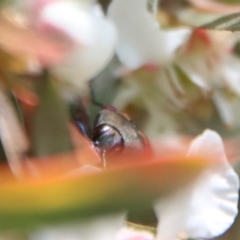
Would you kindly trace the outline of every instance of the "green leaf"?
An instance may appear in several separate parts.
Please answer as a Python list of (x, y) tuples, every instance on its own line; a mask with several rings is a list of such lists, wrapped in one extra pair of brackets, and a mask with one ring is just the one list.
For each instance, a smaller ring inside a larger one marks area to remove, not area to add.
[(0, 186), (1, 197), (0, 198), (0, 229), (4, 230), (9, 229), (28, 229), (32, 227), (77, 219), (81, 220), (103, 214), (111, 213), (127, 209), (135, 211), (147, 209), (158, 197), (165, 197), (190, 182), (203, 170), (207, 167), (206, 161), (194, 159), (186, 159), (176, 158), (175, 160), (159, 159), (155, 161), (146, 161), (138, 163), (130, 164), (96, 173), (87, 175), (83, 175), (73, 179), (64, 179), (14, 183), (3, 182)]
[(8, 5), (14, 3), (14, 0), (0, 0), (0, 6), (3, 5)]
[(33, 152), (34, 156), (45, 156), (72, 151), (73, 149), (69, 133), (68, 128), (69, 113), (64, 101), (60, 98), (47, 74), (46, 74), (38, 81), (41, 81), (39, 85), (39, 96), (40, 104), (37, 110), (34, 121), (33, 126), (32, 136)]
[(202, 28), (218, 30), (238, 31), (240, 30), (240, 13), (236, 13), (232, 14), (226, 15), (222, 17), (220, 17), (220, 18), (202, 26), (200, 27)]

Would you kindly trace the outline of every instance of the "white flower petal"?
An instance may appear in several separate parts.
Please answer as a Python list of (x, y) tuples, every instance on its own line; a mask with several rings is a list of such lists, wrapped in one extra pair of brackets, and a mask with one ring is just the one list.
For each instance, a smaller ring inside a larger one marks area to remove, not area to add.
[[(193, 65), (193, 62), (189, 61), (185, 61), (181, 62), (178, 62), (177, 64), (181, 69), (188, 77), (192, 82), (203, 90), (205, 91), (209, 91), (210, 90), (210, 86), (209, 82), (206, 81), (203, 75), (204, 72), (203, 71), (199, 71), (199, 69), (190, 65)], [(197, 65), (198, 67), (200, 66), (198, 65)]]
[(147, 0), (113, 0), (108, 9), (108, 15), (114, 22), (117, 27), (119, 35), (119, 43), (116, 51), (121, 61), (128, 67), (132, 69), (135, 69), (147, 63), (154, 63), (161, 64), (167, 62), (172, 58), (175, 51), (187, 38), (191, 31), (188, 29), (180, 29), (169, 31), (161, 31), (158, 24), (155, 19), (154, 16), (147, 11)]
[(47, 24), (52, 26), (56, 29), (63, 32), (73, 40), (82, 44), (89, 44), (93, 41), (94, 35), (92, 25), (92, 21), (91, 17), (89, 13), (86, 9), (80, 7), (78, 3), (73, 1), (53, 1), (44, 7), (40, 13), (39, 20), (41, 25)]
[(228, 160), (227, 160), (225, 152), (223, 143), (221, 138), (215, 131), (207, 129), (200, 135), (193, 139), (189, 147), (188, 156), (200, 156), (205, 153), (207, 157), (212, 159), (213, 161), (217, 161), (217, 163), (222, 164), (228, 164)]
[(72, 224), (67, 226), (65, 225), (56, 227), (48, 228), (43, 229), (33, 233), (29, 236), (29, 240), (87, 240), (113, 240), (117, 232), (123, 227), (125, 222), (124, 218), (125, 214), (116, 214), (113, 215), (102, 217), (97, 218), (82, 222), (78, 224)]
[(44, 26), (50, 26), (50, 32), (51, 34), (51, 29), (65, 35), (71, 39), (76, 43), (76, 47), (67, 55), (64, 61), (55, 66), (52, 67), (52, 72), (58, 76), (60, 80), (66, 81), (70, 82), (79, 88), (89, 80), (99, 73), (108, 63), (111, 59), (113, 55), (117, 37), (114, 24), (105, 17), (98, 5), (83, 6), (79, 3), (74, 1), (59, 0), (57, 1), (52, 1), (44, 5), (38, 12), (38, 16), (35, 17), (41, 30), (44, 30)]
[(230, 58), (229, 58), (227, 63), (223, 64), (221, 68), (222, 68), (222, 75), (221, 73), (224, 82), (232, 91), (238, 95), (240, 95), (240, 80), (239, 71), (240, 63), (238, 58), (232, 57)]
[(114, 53), (114, 49), (116, 40), (116, 32), (114, 27), (112, 23), (103, 18), (95, 16), (92, 16), (93, 24), (93, 30), (95, 34), (93, 43), (89, 46), (83, 48), (81, 47), (70, 53), (63, 63), (53, 68), (53, 71), (59, 76), (65, 79), (73, 82), (77, 85), (89, 80), (101, 71), (107, 64), (111, 59)]
[(158, 240), (172, 240), (181, 234), (187, 238), (212, 238), (221, 234), (229, 228), (233, 222), (237, 214), (238, 193), (239, 185), (239, 180), (237, 175), (227, 161), (222, 141), (219, 135), (213, 131), (207, 130), (193, 141), (189, 150), (189, 155), (195, 156), (204, 153), (206, 153), (208, 157), (212, 157), (214, 160), (218, 160), (218, 164), (213, 166), (204, 172), (192, 183), (187, 187), (175, 194), (170, 198), (160, 201), (156, 206), (156, 212), (160, 220), (158, 228)]
[(213, 102), (214, 102), (221, 118), (225, 125), (226, 124), (228, 126), (233, 126), (235, 121), (233, 110), (231, 105), (230, 104), (230, 103), (224, 94), (223, 95), (221, 91), (215, 90), (212, 95)]

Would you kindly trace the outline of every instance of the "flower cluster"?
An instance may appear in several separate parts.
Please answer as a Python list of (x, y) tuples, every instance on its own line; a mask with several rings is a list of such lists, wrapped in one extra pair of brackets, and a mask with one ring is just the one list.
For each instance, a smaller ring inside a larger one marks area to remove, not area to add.
[[(108, 15), (112, 18), (118, 29), (119, 36), (119, 40), (116, 51), (123, 65), (130, 70), (121, 73), (123, 80), (113, 104), (122, 109), (126, 109), (130, 106), (135, 106), (136, 109), (142, 109), (148, 113), (148, 117), (143, 126), (144, 129), (150, 136), (155, 137), (160, 133), (178, 129), (184, 127), (184, 132), (188, 131), (192, 133), (200, 132), (203, 129), (198, 129), (197, 123), (193, 124), (191, 131), (189, 126), (191, 119), (188, 121), (188, 125), (185, 127), (183, 122), (176, 122), (183, 117), (186, 119), (190, 116), (194, 118), (205, 120), (211, 118), (215, 113), (215, 108), (223, 124), (228, 127), (239, 127), (238, 117), (235, 110), (235, 106), (239, 99), (239, 76), (238, 71), (240, 64), (240, 60), (234, 53), (234, 47), (239, 38), (239, 34), (235, 34), (227, 32), (221, 32), (199, 29), (182, 28), (172, 29), (161, 29), (161, 27), (156, 21), (153, 15), (146, 10), (146, 0), (139, 3), (131, 2), (135, 7), (138, 17), (133, 16), (127, 2), (123, 1), (113, 1), (109, 8)], [(162, 121), (157, 121), (160, 117)], [(197, 112), (193, 109), (199, 109)]]

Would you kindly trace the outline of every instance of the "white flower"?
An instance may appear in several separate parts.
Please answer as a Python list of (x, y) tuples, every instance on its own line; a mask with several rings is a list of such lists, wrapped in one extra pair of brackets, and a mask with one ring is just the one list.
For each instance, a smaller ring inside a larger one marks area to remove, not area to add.
[[(150, 71), (145, 68), (142, 68), (123, 77), (122, 84), (114, 100), (114, 105), (120, 109), (124, 109), (129, 105), (140, 107), (147, 111), (149, 117), (144, 126), (144, 130), (150, 137), (156, 137), (161, 132), (175, 131), (177, 129), (182, 128), (185, 124), (180, 125), (175, 119), (184, 115), (186, 119), (194, 115), (194, 118), (199, 117), (199, 119), (219, 119), (228, 127), (238, 127), (240, 123), (238, 113), (240, 90), (240, 76), (239, 78), (240, 61), (238, 57), (233, 54), (232, 50), (238, 38), (238, 36), (228, 32), (216, 32), (199, 29), (195, 29), (188, 40), (183, 44), (174, 55), (174, 60), (165, 64), (154, 71)], [(197, 122), (190, 119), (192, 127), (196, 129), (200, 126)], [(203, 108), (204, 105), (204, 111), (195, 110), (200, 103)], [(219, 116), (215, 116), (209, 115), (218, 109)]]
[(185, 42), (191, 32), (188, 28), (165, 31), (161, 30), (159, 25), (155, 19), (154, 15), (147, 11), (148, 0), (113, 0), (108, 9), (108, 17), (114, 21), (118, 31), (119, 39), (116, 51), (120, 59), (124, 65), (131, 69), (135, 69), (147, 64), (151, 63), (159, 65), (167, 63), (174, 57), (174, 53), (181, 44)]
[(176, 57), (175, 65), (177, 65), (200, 90), (202, 92), (211, 99), (214, 103), (224, 124), (228, 126), (234, 126), (236, 123), (236, 115), (233, 110), (233, 106), (231, 106), (231, 98), (228, 97), (228, 91), (240, 97), (240, 79), (239, 75), (240, 61), (238, 57), (232, 52), (235, 44), (239, 38), (238, 34), (234, 34), (230, 32), (223, 32), (209, 31), (201, 29), (196, 29), (189, 40), (181, 49), (179, 56)]
[[(135, 70), (147, 65), (155, 65), (155, 72), (148, 79), (144, 79), (147, 71), (142, 69), (142, 74), (135, 74), (136, 72), (123, 77), (122, 84), (113, 102), (116, 107), (123, 109), (129, 105), (140, 106), (147, 111), (149, 117), (145, 124), (144, 129), (147, 134), (154, 137), (160, 132), (179, 127), (175, 120), (182, 112), (194, 108), (193, 104), (207, 100), (209, 105), (213, 104), (219, 112), (219, 116), (223, 123), (228, 127), (234, 127), (240, 125), (235, 107), (236, 98), (232, 98), (233, 95), (240, 96), (240, 79), (239, 74), (240, 62), (239, 58), (234, 55), (232, 50), (239, 37), (238, 33), (209, 31), (200, 29), (161, 29), (155, 18), (154, 14), (147, 11), (147, 0), (113, 0), (108, 10), (108, 15), (114, 22), (117, 27), (119, 36), (119, 40), (116, 51), (121, 61), (125, 67)], [(191, 95), (191, 91), (194, 91), (192, 84), (187, 84), (186, 79), (191, 81), (196, 87), (196, 94)], [(180, 74), (180, 70), (184, 75)], [(158, 121), (159, 117), (162, 121)]]
[(238, 212), (237, 206), (238, 202), (239, 178), (228, 162), (225, 153), (223, 143), (219, 135), (215, 131), (206, 130), (203, 134), (194, 139), (191, 144), (188, 152), (188, 156), (195, 156), (204, 154), (208, 159), (210, 158), (216, 162), (216, 164), (212, 166), (200, 175), (195, 181), (191, 183), (183, 189), (181, 189), (169, 198), (159, 200), (155, 206), (159, 221), (158, 227), (157, 240), (171, 240), (182, 237), (186, 238), (200, 238), (207, 239), (215, 237), (225, 232), (232, 224)]
[(63, 61), (51, 67), (51, 71), (61, 80), (71, 83), (79, 89), (85, 83), (96, 75), (106, 66), (113, 56), (117, 37), (115, 27), (113, 23), (105, 17), (100, 6), (94, 3), (84, 3), (80, 1), (68, 0), (50, 0), (48, 1), (42, 0), (28, 2), (28, 7), (31, 24), (33, 28), (41, 32), (46, 33), (52, 36), (70, 39), (74, 45), (73, 49), (66, 56)]

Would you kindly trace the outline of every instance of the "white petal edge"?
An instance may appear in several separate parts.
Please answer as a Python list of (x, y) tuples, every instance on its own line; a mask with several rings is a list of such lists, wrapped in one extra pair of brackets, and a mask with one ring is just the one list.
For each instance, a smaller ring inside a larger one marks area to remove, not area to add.
[(147, 11), (147, 0), (113, 0), (110, 5), (108, 11), (108, 17), (112, 19), (118, 29), (119, 41), (116, 51), (120, 59), (124, 65), (131, 69), (135, 69), (145, 64), (150, 63), (162, 64), (171, 60), (175, 51), (180, 45), (184, 43), (191, 33), (191, 30), (187, 28), (170, 30), (166, 31), (160, 30), (160, 27), (153, 15)]
[(121, 213), (119, 214), (103, 216), (96, 218), (84, 221), (77, 224), (76, 223), (54, 227), (50, 227), (39, 230), (30, 234), (29, 240), (66, 240), (113, 240), (119, 230), (124, 226), (125, 222), (125, 214)]
[(180, 236), (184, 236), (186, 238), (212, 238), (220, 235), (226, 231), (232, 224), (238, 212), (237, 206), (238, 202), (239, 178), (227, 161), (222, 140), (220, 136), (215, 132), (207, 129), (203, 134), (199, 136), (191, 143), (188, 155), (191, 156), (195, 156), (199, 154), (206, 153), (208, 157), (212, 157), (214, 160), (218, 160), (218, 164), (212, 166), (201, 174), (196, 180), (169, 198), (161, 200), (154, 206), (159, 220), (157, 240), (172, 240)]

